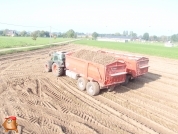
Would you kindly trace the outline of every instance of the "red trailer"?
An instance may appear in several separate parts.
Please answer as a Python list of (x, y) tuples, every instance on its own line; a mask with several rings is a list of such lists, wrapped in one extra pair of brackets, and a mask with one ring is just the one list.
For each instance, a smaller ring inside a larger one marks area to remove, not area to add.
[(73, 56), (73, 54), (76, 52), (66, 53), (65, 57), (66, 75), (74, 79), (77, 79), (77, 85), (79, 89), (83, 91), (84, 90), (86, 89), (88, 94), (91, 95), (95, 95), (99, 94), (100, 89), (108, 88), (109, 90), (113, 90), (115, 86), (119, 84), (124, 82), (126, 77), (126, 65), (124, 61), (122, 59), (121, 61), (115, 60), (114, 62), (107, 64), (101, 64), (97, 63), (87, 60)]
[(137, 56), (130, 55), (126, 54), (112, 53), (114, 52), (103, 51), (99, 50), (98, 52), (109, 54), (115, 57), (120, 60), (121, 59), (125, 61), (126, 65), (126, 67), (127, 73), (125, 82), (122, 84), (125, 85), (130, 81), (128, 80), (131, 80), (142, 75), (146, 74), (148, 72), (149, 64), (148, 66), (149, 59), (145, 57)]

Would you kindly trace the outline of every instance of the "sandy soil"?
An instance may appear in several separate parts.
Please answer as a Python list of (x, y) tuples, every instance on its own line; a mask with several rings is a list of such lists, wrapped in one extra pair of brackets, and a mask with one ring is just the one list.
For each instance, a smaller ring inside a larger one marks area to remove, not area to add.
[[(79, 91), (76, 86), (76, 81), (65, 76), (56, 78), (52, 73), (46, 73), (44, 70), (44, 63), (49, 59), (48, 52), (52, 50), (63, 50), (67, 51), (84, 49), (97, 50), (98, 48), (70, 44), (54, 48), (35, 51), (3, 56), (0, 57), (0, 124), (4, 123), (4, 118), (11, 115), (15, 115), (17, 119), (19, 133), (26, 134), (113, 134), (128, 133), (145, 134), (149, 133), (154, 134), (158, 133), (165, 134), (171, 134), (178, 133), (178, 77), (178, 60), (173, 60), (151, 56), (145, 56), (150, 58), (150, 68), (148, 73), (125, 86), (119, 86), (112, 92), (107, 92), (106, 90), (102, 90), (98, 96), (90, 97), (86, 92)], [(3, 133), (3, 127), (0, 125), (0, 134)]]

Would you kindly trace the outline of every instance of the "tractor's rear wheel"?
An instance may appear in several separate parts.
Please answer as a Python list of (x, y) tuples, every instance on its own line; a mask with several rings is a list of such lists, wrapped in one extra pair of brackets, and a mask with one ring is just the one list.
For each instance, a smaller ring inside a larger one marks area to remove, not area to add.
[(80, 77), (77, 81), (77, 86), (79, 90), (83, 91), (87, 88), (86, 87), (88, 80), (82, 77)]
[(88, 82), (86, 86), (87, 93), (91, 96), (93, 96), (98, 95), (100, 91), (99, 84), (96, 82)]
[(52, 67), (52, 71), (54, 75), (58, 77), (63, 75), (64, 71), (64, 68), (59, 66), (57, 63), (53, 63)]
[(51, 72), (52, 70), (52, 65), (51, 61), (48, 61), (45, 65), (45, 71), (47, 72)]

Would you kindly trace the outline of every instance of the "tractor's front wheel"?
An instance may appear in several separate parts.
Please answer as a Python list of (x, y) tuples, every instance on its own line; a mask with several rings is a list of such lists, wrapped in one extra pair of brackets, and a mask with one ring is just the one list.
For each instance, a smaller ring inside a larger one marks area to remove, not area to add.
[(64, 71), (64, 68), (59, 66), (57, 63), (53, 63), (52, 67), (52, 71), (54, 75), (58, 77), (63, 75)]
[(51, 61), (48, 61), (45, 65), (45, 71), (47, 72), (51, 72), (52, 70), (52, 65)]

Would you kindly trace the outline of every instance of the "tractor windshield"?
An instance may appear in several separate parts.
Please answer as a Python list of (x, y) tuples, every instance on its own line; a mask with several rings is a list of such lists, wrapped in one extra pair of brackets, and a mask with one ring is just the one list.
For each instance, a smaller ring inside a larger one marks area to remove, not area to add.
[(60, 60), (61, 60), (65, 59), (65, 55), (62, 53), (58, 55), (59, 59)]

